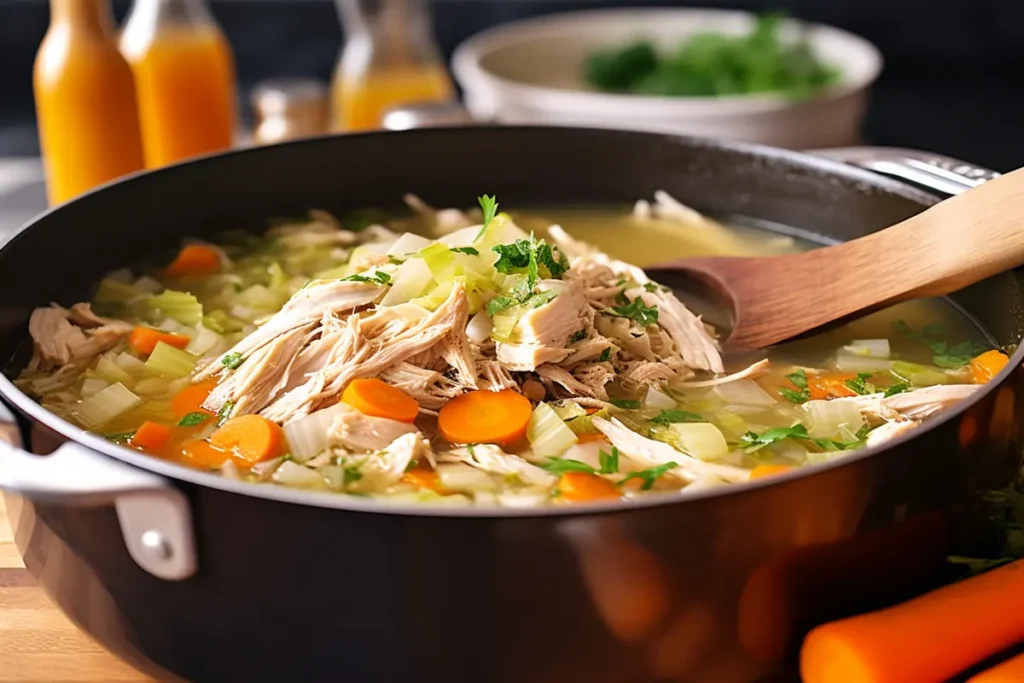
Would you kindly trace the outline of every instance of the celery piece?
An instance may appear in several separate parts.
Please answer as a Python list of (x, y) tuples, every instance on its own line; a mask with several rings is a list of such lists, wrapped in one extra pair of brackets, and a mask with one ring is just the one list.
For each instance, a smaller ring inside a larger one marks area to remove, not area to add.
[(160, 341), (156, 345), (145, 364), (149, 371), (171, 378), (186, 377), (191, 373), (198, 358), (190, 353)]
[(203, 319), (203, 309), (197, 298), (190, 293), (171, 290), (166, 290), (160, 294), (150, 297), (147, 301), (147, 305), (151, 310), (158, 311), (165, 317), (170, 318), (185, 325), (195, 326)]

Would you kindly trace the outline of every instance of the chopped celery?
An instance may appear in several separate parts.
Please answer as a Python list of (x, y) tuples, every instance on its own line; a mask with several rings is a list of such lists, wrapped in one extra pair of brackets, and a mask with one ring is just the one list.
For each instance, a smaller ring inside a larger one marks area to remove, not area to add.
[(110, 382), (100, 377), (86, 377), (83, 380), (80, 392), (83, 397), (88, 398), (98, 393), (110, 385)]
[(917, 387), (923, 387), (941, 384), (948, 384), (953, 383), (953, 378), (940, 368), (899, 360), (891, 362), (890, 372), (899, 379), (908, 382)]
[(203, 316), (202, 323), (205, 327), (219, 334), (223, 334), (241, 331), (245, 325), (243, 321), (232, 318), (225, 310), (211, 310), (207, 315)]
[(725, 403), (752, 406), (774, 406), (777, 400), (765, 391), (754, 380), (744, 379), (716, 385), (713, 390), (714, 394)]
[(857, 355), (845, 352), (845, 350), (838, 353), (836, 357), (835, 365), (837, 369), (846, 372), (876, 372), (889, 370), (891, 362), (888, 358), (882, 358), (864, 355)]
[(723, 430), (735, 438), (739, 438), (744, 434), (751, 430), (751, 428), (743, 417), (736, 413), (723, 411), (715, 414), (715, 420)]
[(171, 382), (167, 377), (149, 377), (138, 381), (134, 386), (134, 391), (139, 394), (147, 397), (162, 396), (169, 394), (171, 390), (170, 388)]
[(203, 309), (197, 298), (189, 293), (170, 290), (165, 291), (148, 299), (147, 305), (151, 310), (158, 311), (164, 316), (186, 325), (195, 326), (203, 319)]
[(100, 283), (93, 300), (97, 303), (102, 304), (124, 304), (140, 298), (149, 296), (149, 293), (132, 285), (107, 276)]
[(446, 301), (451, 293), (453, 281), (449, 281), (446, 283), (437, 285), (435, 288), (425, 295), (411, 300), (409, 303), (416, 305), (431, 311), (435, 310)]
[(813, 400), (802, 405), (800, 409), (806, 412), (808, 418), (807, 422), (808, 434), (815, 438), (833, 438), (838, 436), (844, 428), (855, 434), (865, 423), (859, 408), (853, 403), (845, 401)]
[(141, 399), (120, 383), (114, 383), (74, 407), (73, 412), (76, 419), (87, 429), (92, 429), (137, 406), (141, 403)]
[(586, 415), (585, 409), (576, 402), (568, 400), (561, 400), (548, 403), (549, 407), (556, 413), (561, 420), (566, 421)]
[(133, 283), (134, 287), (139, 290), (151, 294), (156, 294), (163, 290), (164, 286), (159, 282), (153, 278), (148, 276), (142, 276)]
[(657, 428), (657, 432), (662, 436), (662, 440), (684, 453), (703, 460), (715, 460), (724, 456), (730, 451), (725, 438), (721, 431), (711, 423), (674, 423), (665, 428)]
[(527, 429), (527, 437), (535, 454), (540, 457), (557, 457), (577, 443), (577, 436), (563, 421), (552, 407), (542, 402), (537, 405), (532, 414)]
[(121, 352), (116, 358), (114, 362), (121, 368), (130, 374), (136, 375), (141, 374), (145, 371), (145, 362), (126, 352)]
[(155, 373), (171, 378), (187, 377), (192, 371), (198, 358), (192, 354), (161, 341), (157, 344), (145, 364), (147, 369)]
[(130, 382), (132, 378), (128, 371), (106, 356), (101, 356), (96, 363), (95, 370), (99, 376), (110, 383), (115, 383), (119, 382), (123, 383)]
[(293, 487), (312, 488), (318, 488), (325, 485), (323, 478), (317, 471), (304, 466), (289, 460), (285, 460), (274, 472), (271, 478), (275, 483)]
[(433, 277), (430, 270), (422, 258), (410, 258), (400, 265), (392, 276), (391, 287), (382, 300), (380, 305), (389, 306), (404, 303), (423, 295)]
[(435, 280), (440, 284), (453, 280), (459, 271), (456, 255), (445, 245), (436, 241), (420, 251), (419, 254)]
[(200, 323), (196, 334), (185, 349), (189, 352), (200, 356), (207, 354), (219, 353), (225, 345), (223, 337)]
[(516, 326), (524, 313), (523, 309), (517, 305), (500, 311), (492, 317), (492, 325), (491, 338), (497, 341), (506, 342), (513, 341)]
[(586, 414), (574, 417), (566, 421), (566, 425), (577, 437), (590, 434), (596, 434), (600, 432), (592, 421), (595, 416), (606, 420), (610, 418), (610, 414), (607, 408), (603, 408), (589, 415)]

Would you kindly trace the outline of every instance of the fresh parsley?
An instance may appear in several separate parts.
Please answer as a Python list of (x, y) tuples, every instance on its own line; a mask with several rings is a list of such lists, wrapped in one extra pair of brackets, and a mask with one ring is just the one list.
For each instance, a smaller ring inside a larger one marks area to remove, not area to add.
[(749, 452), (753, 452), (773, 444), (783, 441), (788, 438), (805, 439), (809, 438), (806, 428), (803, 424), (798, 424), (791, 427), (780, 427), (769, 429), (760, 434), (749, 432), (741, 436), (740, 441), (741, 445)]
[(609, 398), (609, 403), (620, 409), (632, 410), (636, 410), (640, 409), (642, 405), (640, 401), (637, 400)]
[(860, 447), (864, 442), (867, 435), (870, 431), (870, 427), (865, 424), (858, 431), (851, 441), (844, 441), (816, 438), (808, 439), (824, 451), (849, 450)]
[(893, 328), (899, 333), (928, 347), (933, 355), (932, 363), (940, 367), (950, 369), (958, 369), (968, 364), (973, 358), (990, 349), (990, 347), (973, 341), (966, 341), (951, 345), (942, 339), (946, 334), (945, 328), (941, 325), (935, 324), (926, 325), (919, 331), (913, 329), (903, 320), (893, 321)]
[(343, 467), (344, 479), (344, 483), (346, 484), (358, 481), (362, 479), (363, 475), (358, 466)]
[(500, 256), (493, 266), (499, 273), (508, 274), (521, 272), (525, 269), (528, 277), (527, 282), (531, 291), (539, 278), (544, 274), (541, 270), (542, 266), (550, 278), (560, 278), (569, 267), (567, 258), (559, 251), (557, 259), (551, 246), (531, 234), (528, 239), (520, 239), (510, 244), (495, 245), (492, 250)]
[(237, 369), (244, 361), (243, 357), (240, 353), (234, 352), (224, 356), (221, 361), (222, 365), (232, 370)]
[(875, 386), (869, 382), (874, 373), (868, 372), (859, 372), (854, 379), (846, 380), (842, 384), (859, 395), (865, 395), (877, 393)]
[(588, 464), (578, 460), (562, 458), (549, 458), (547, 463), (542, 464), (541, 467), (547, 471), (552, 473), (559, 474), (567, 472), (581, 472), (593, 474), (597, 473), (596, 469)]
[(478, 201), (483, 213), (483, 220), (481, 228), (475, 237), (474, 241), (479, 240), (485, 233), (489, 225), (497, 214), (498, 204), (496, 200), (496, 196), (491, 196), (483, 195), (478, 198)]
[(416, 468), (419, 462), (418, 459), (412, 458), (409, 462), (404, 471), (408, 472)]
[(207, 420), (210, 416), (208, 413), (200, 412), (190, 412), (182, 417), (176, 425), (180, 427), (192, 427), (201, 424)]
[(221, 408), (217, 413), (218, 421), (218, 426), (221, 425), (228, 420), (232, 411), (234, 407), (234, 402), (228, 400)]
[(651, 419), (651, 423), (659, 425), (668, 425), (674, 423), (697, 422), (705, 422), (704, 418), (698, 414), (686, 411), (678, 410), (662, 410), (658, 415)]
[(467, 246), (465, 247), (451, 247), (450, 251), (474, 256), (479, 255), (479, 251), (472, 247)]
[(662, 465), (639, 471), (631, 472), (618, 482), (620, 486), (633, 479), (638, 479), (642, 481), (640, 489), (644, 491), (650, 490), (653, 486), (655, 482), (669, 470), (678, 466), (677, 462), (671, 461)]
[(601, 353), (598, 358), (598, 362), (605, 362), (609, 360), (611, 356), (611, 347), (606, 347)]
[(910, 388), (910, 384), (906, 382), (896, 382), (887, 388), (884, 393), (884, 397), (888, 397), (908, 391)]
[(358, 274), (350, 275), (340, 280), (343, 281), (347, 281), (367, 283), (370, 282), (380, 285), (387, 285), (391, 280), (390, 274), (380, 271), (376, 271), (368, 275)]
[(652, 282), (644, 283), (644, 289), (649, 292), (653, 293), (658, 291), (658, 285)]
[(655, 325), (658, 320), (658, 308), (645, 306), (642, 300), (638, 297), (627, 304), (611, 308), (610, 311), (615, 316), (634, 320), (644, 326)]
[(617, 448), (613, 446), (610, 453), (600, 450), (599, 457), (600, 468), (598, 470), (598, 474), (611, 474), (618, 473), (619, 469), (619, 452)]
[(588, 334), (587, 329), (583, 328), (572, 334), (569, 340), (569, 344), (574, 344), (584, 340), (587, 338)]
[(794, 403), (801, 404), (810, 400), (810, 392), (806, 373), (803, 369), (799, 369), (789, 374), (785, 377), (797, 388), (795, 390), (787, 387), (780, 388), (780, 394), (786, 399)]

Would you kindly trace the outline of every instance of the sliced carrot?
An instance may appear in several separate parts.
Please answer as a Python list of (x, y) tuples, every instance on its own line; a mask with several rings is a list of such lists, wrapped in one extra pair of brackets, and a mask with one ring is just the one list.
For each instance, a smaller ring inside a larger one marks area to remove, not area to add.
[(594, 414), (600, 411), (600, 408), (599, 408), (591, 406), (585, 408), (585, 414), (589, 416)]
[(182, 390), (171, 399), (171, 410), (175, 417), (179, 419), (190, 413), (201, 412), (213, 415), (213, 413), (202, 408), (202, 404), (217, 385), (215, 381), (206, 381), (190, 385)]
[(210, 445), (224, 451), (233, 452), (246, 461), (253, 463), (269, 460), (282, 454), (284, 447), (284, 438), (283, 431), (279, 425), (257, 414), (246, 414), (229, 420), (210, 436)]
[(559, 478), (557, 488), (560, 493), (559, 499), (570, 502), (584, 502), (608, 499), (617, 499), (621, 497), (621, 490), (612, 482), (592, 473), (571, 471), (562, 474)]
[(416, 400), (400, 389), (374, 378), (375, 379), (356, 379), (351, 381), (343, 392), (341, 401), (353, 407), (360, 412), (369, 416), (386, 418), (408, 423), (412, 423), (419, 414), (419, 406)]
[(971, 381), (976, 384), (983, 384), (988, 382), (1006, 366), (1009, 360), (1008, 356), (997, 350), (990, 350), (976, 357), (970, 362), (969, 366)]
[(583, 434), (577, 436), (577, 440), (579, 444), (583, 444), (592, 442), (603, 441), (607, 441), (607, 437), (603, 433), (597, 432), (598, 433)]
[(783, 474), (792, 470), (792, 466), (776, 464), (767, 464), (754, 467), (750, 472), (749, 478), (752, 480)]
[(944, 587), (890, 608), (828, 623), (812, 630), (804, 642), (801, 654), (801, 674), (805, 683), (905, 683), (909, 681), (937, 681), (949, 679), (967, 667), (1020, 641), (1024, 634), (1024, 560), (1019, 560), (979, 575)]
[(965, 683), (1021, 683), (1024, 679), (1024, 654), (1020, 654), (1003, 662), (968, 679)]
[(129, 439), (130, 445), (150, 453), (155, 453), (161, 450), (171, 440), (172, 432), (170, 428), (160, 424), (150, 421), (146, 421), (141, 425)]
[(217, 272), (221, 266), (220, 255), (217, 250), (209, 246), (200, 244), (190, 244), (183, 247), (175, 259), (165, 268), (165, 274), (173, 276), (200, 275), (207, 275)]
[(184, 349), (190, 342), (189, 337), (142, 326), (136, 326), (128, 336), (128, 343), (138, 352), (143, 355), (148, 355), (152, 353), (156, 345), (161, 341), (179, 349)]
[(442, 407), (438, 415), (438, 426), (443, 437), (450, 442), (458, 444), (485, 443), (507, 444), (516, 441), (525, 435), (532, 411), (530, 400), (509, 388), (498, 392), (483, 390), (472, 391), (456, 397)]
[(857, 392), (845, 385), (845, 381), (856, 379), (856, 373), (829, 372), (809, 376), (807, 382), (811, 400), (820, 400), (845, 397), (856, 396)]
[(205, 440), (197, 439), (182, 443), (182, 453), (189, 465), (213, 469), (219, 467), (232, 458), (232, 452), (215, 447)]
[(423, 488), (431, 490), (442, 495), (447, 495), (451, 492), (441, 484), (436, 471), (431, 469), (420, 469), (416, 468), (407, 472), (402, 476), (402, 481)]

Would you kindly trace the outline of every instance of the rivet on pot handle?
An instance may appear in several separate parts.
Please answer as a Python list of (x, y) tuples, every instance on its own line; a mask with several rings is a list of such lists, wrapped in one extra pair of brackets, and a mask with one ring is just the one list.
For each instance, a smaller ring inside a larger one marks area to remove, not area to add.
[(892, 147), (850, 147), (829, 149), (806, 150), (811, 154), (839, 161), (902, 180), (947, 195), (956, 195), (999, 176), (997, 172), (941, 155), (915, 150)]
[(76, 442), (67, 442), (48, 456), (37, 456), (24, 451), (13, 418), (4, 406), (0, 405), (0, 489), (37, 501), (59, 503), (63, 505), (96, 506), (114, 505), (126, 546), (133, 559), (146, 571), (164, 580), (184, 580), (196, 572), (196, 556), (190, 507), (185, 495), (162, 477), (120, 462), (95, 452)]

